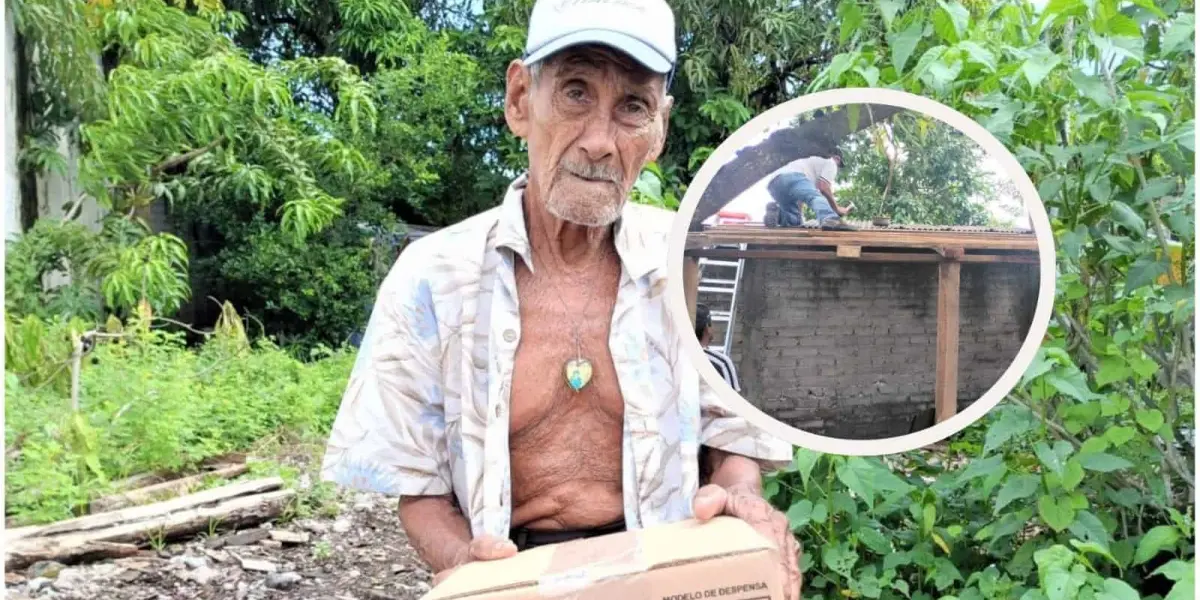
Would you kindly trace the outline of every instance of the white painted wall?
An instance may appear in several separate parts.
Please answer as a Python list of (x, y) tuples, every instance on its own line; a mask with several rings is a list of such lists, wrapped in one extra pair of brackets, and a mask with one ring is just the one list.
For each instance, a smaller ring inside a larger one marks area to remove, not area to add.
[[(3, 56), (5, 90), (3, 111), (4, 159), (3, 172), (4, 216), (5, 238), (9, 239), (21, 231), (20, 174), (16, 158), (21, 144), (17, 134), (18, 117), (17, 110), (18, 94), (23, 92), (17, 86), (16, 72), (18, 53), (16, 34), (11, 8), (6, 5)], [(57, 173), (45, 173), (37, 178), (37, 213), (39, 217), (52, 218), (62, 218), (71, 205), (81, 196), (83, 190), (78, 181), (78, 169), (82, 151), (63, 130), (60, 134), (57, 150), (65, 158), (66, 168), (65, 176)], [(92, 198), (86, 198), (77, 213), (76, 220), (98, 232), (105, 211)]]
[(0, 187), (4, 200), (4, 211), (3, 215), (5, 239), (9, 239), (15, 234), (20, 232), (19, 172), (17, 165), (18, 142), (17, 137), (17, 94), (16, 75), (17, 59), (15, 26), (10, 5), (5, 5), (5, 22), (3, 42), (3, 67), (5, 91), (2, 110), (3, 116), (3, 166)]

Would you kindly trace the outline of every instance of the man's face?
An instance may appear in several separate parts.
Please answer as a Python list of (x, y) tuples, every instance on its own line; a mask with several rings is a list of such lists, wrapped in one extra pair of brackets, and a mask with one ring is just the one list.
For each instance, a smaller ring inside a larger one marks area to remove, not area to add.
[(529, 188), (554, 217), (576, 224), (594, 227), (607, 226), (616, 220), (643, 166), (657, 158), (663, 148), (671, 100), (664, 95), (664, 78), (643, 68), (625, 55), (603, 47), (574, 47), (546, 60), (536, 82), (527, 68), (517, 61), (510, 65), (507, 80), (506, 119), (513, 133), (527, 142), (530, 167)]

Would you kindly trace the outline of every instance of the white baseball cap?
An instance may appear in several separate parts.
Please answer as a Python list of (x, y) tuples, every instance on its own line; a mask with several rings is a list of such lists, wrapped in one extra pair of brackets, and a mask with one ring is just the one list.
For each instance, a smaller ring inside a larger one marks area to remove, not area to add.
[(524, 61), (528, 66), (568, 47), (585, 44), (603, 44), (625, 53), (653, 72), (667, 74), (669, 79), (674, 70), (676, 57), (674, 13), (664, 0), (537, 0), (531, 13)]

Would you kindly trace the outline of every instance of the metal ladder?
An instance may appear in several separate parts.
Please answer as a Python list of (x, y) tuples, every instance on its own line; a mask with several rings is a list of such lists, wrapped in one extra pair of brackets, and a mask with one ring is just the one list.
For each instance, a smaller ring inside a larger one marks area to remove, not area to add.
[[(700, 257), (698, 261), (699, 277), (698, 293), (717, 294), (728, 297), (728, 310), (722, 310), (710, 305), (710, 314), (713, 322), (725, 323), (723, 343), (719, 346), (709, 346), (713, 349), (719, 349), (726, 355), (730, 355), (733, 338), (733, 320), (736, 313), (738, 291), (743, 272), (745, 259), (728, 260)], [(734, 249), (745, 250), (746, 244), (738, 245), (719, 245), (713, 247), (720, 249)]]

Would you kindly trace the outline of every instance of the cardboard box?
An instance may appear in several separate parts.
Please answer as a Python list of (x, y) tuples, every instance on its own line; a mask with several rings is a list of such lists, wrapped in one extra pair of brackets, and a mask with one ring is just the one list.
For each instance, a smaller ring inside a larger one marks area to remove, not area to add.
[(782, 581), (778, 552), (773, 544), (743, 521), (729, 517), (719, 517), (703, 524), (693, 520), (531, 549), (506, 560), (468, 563), (424, 596), (423, 600), (516, 600), (558, 598), (586, 600), (782, 600)]

